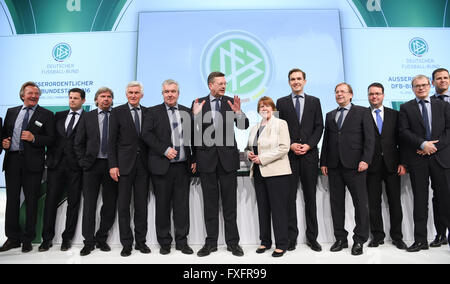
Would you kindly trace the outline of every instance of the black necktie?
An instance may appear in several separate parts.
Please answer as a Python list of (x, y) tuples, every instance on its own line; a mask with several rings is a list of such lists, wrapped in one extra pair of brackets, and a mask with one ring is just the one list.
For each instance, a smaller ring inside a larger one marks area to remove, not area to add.
[(67, 127), (66, 133), (67, 137), (70, 137), (71, 133), (72, 135), (74, 123), (75, 121), (75, 116), (79, 113), (75, 112), (71, 112), (70, 115), (72, 115), (72, 116)]
[(426, 101), (422, 100), (421, 99), (419, 103), (420, 103), (422, 107), (422, 113), (423, 121), (425, 125), (426, 135), (426, 139), (429, 141), (431, 138), (431, 131), (429, 122), (429, 118), (427, 109), (425, 105)]
[(180, 159), (180, 139), (179, 130), (177, 129), (178, 125), (177, 119), (175, 111), (178, 108), (174, 107), (170, 107), (169, 109), (171, 110), (172, 114), (172, 131), (174, 139), (174, 148), (177, 152), (177, 154), (175, 158), (173, 159), (176, 161)]
[(108, 115), (109, 111), (102, 111), (100, 112), (104, 114), (103, 127), (102, 135), (101, 148), (101, 152), (104, 156), (105, 155), (107, 154), (108, 138), (109, 120)]
[(299, 100), (300, 96), (298, 95), (295, 96), (296, 99), (295, 108), (299, 123), (300, 123), (300, 102)]
[[(32, 108), (26, 107), (25, 108), (26, 112), (25, 114), (22, 122), (21, 133), (24, 131), (26, 130), (29, 120), (29, 110)], [(20, 141), (19, 144), (19, 150), (22, 151), (24, 150), (24, 146), (23, 141), (19, 136)], [(21, 135), (23, 134), (19, 134)]]
[(339, 108), (338, 110), (340, 113), (340, 115), (339, 115), (337, 123), (339, 131), (341, 129), (343, 122), (343, 120), (345, 108)]
[(134, 121), (136, 130), (138, 135), (140, 134), (140, 121), (138, 113), (138, 111), (141, 109), (137, 107), (133, 107), (132, 109), (134, 112)]

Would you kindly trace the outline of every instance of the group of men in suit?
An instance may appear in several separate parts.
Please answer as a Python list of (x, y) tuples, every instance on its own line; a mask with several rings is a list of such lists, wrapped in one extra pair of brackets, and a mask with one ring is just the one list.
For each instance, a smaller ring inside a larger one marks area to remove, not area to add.
[[(186, 254), (194, 253), (186, 241), (189, 231), (189, 183), (191, 174), (198, 172), (202, 187), (206, 235), (205, 244), (196, 255), (206, 256), (217, 250), (220, 199), (222, 203), (227, 248), (233, 255), (242, 256), (236, 219), (237, 175), (239, 156), (234, 129), (247, 129), (250, 121), (242, 111), (239, 97), (225, 97), (226, 81), (224, 73), (212, 72), (208, 78), (209, 95), (195, 100), (190, 108), (177, 104), (180, 93), (178, 82), (169, 79), (162, 83), (163, 103), (147, 109), (140, 104), (144, 91), (142, 84), (133, 80), (126, 87), (127, 103), (112, 109), (114, 92), (105, 86), (97, 91), (94, 98), (97, 108), (87, 113), (83, 111), (85, 92), (77, 87), (69, 91), (69, 110), (54, 114), (38, 105), (41, 90), (34, 82), (26, 82), (19, 92), (24, 105), (8, 109), (1, 132), (2, 149), (6, 150), (4, 164), (7, 192), (5, 231), (7, 240), (0, 250), (5, 251), (22, 246), (22, 252), (31, 251), (36, 229), (37, 206), (45, 162), (48, 170), (42, 241), (38, 251), (46, 251), (52, 246), (58, 202), (66, 188), (68, 206), (61, 250), (69, 250), (77, 223), (81, 194), (83, 199), (82, 233), (85, 245), (80, 252), (82, 256), (90, 254), (96, 247), (109, 252), (107, 238), (118, 210), (120, 238), (123, 257), (131, 255), (133, 243), (141, 253), (150, 253), (150, 248), (146, 245), (149, 185), (151, 179), (155, 195), (155, 226), (161, 254), (170, 254), (172, 240), (170, 216), (173, 207), (176, 249)], [(330, 200), (336, 241), (330, 249), (334, 252), (348, 247), (345, 225), (345, 186), (350, 191), (355, 209), (355, 222), (352, 255), (363, 254), (363, 245), (372, 233), (371, 247), (382, 245), (385, 237), (381, 209), (382, 182), (384, 181), (389, 204), (392, 242), (396, 247), (410, 251), (428, 249), (426, 228), (429, 178), (434, 192), (433, 204), (437, 235), (431, 246), (447, 244), (446, 232), (450, 218), (450, 122), (449, 71), (441, 68), (432, 73), (436, 94), (429, 97), (430, 80), (421, 74), (413, 79), (412, 86), (416, 98), (402, 105), (399, 112), (383, 106), (384, 86), (375, 82), (368, 87), (369, 109), (352, 104), (353, 90), (348, 83), (339, 83), (335, 89), (335, 98), (339, 108), (327, 113), (324, 125), (319, 99), (304, 93), (306, 73), (296, 67), (287, 74), (292, 93), (277, 100), (276, 106), (280, 118), (288, 122), (291, 143), (289, 157), (292, 171), (289, 204), (289, 250), (295, 250), (298, 234), (296, 204), (297, 189), (300, 181), (305, 201), (306, 231), (307, 244), (313, 251), (322, 251), (321, 245), (317, 242), (318, 232), (316, 193), (319, 162), (322, 173), (329, 178)], [(406, 173), (407, 168), (410, 174), (414, 197), (414, 244), (409, 247), (403, 242), (400, 191), (400, 176)], [(20, 192), (22, 188), (25, 196), (26, 222), (24, 232), (19, 225)], [(103, 188), (99, 230), (94, 232), (100, 184)], [(131, 196), (134, 201), (134, 237), (131, 228)], [(318, 146), (324, 129), (324, 134), (320, 160)]]

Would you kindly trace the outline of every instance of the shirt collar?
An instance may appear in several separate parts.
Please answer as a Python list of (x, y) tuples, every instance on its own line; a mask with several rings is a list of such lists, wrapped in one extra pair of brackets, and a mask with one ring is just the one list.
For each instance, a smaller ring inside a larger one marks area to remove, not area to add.
[[(133, 106), (129, 103), (127, 103), (131, 111), (132, 110), (136, 107)], [(141, 110), (141, 106), (139, 105), (137, 106), (138, 110)]]
[(352, 104), (350, 101), (350, 103), (343, 107), (340, 107), (339, 105), (338, 110), (342, 108), (348, 111), (349, 110), (350, 110)]
[[(99, 108), (97, 108), (98, 113), (100, 114), (103, 110)], [(111, 112), (112, 109), (111, 106), (108, 110), (108, 112)]]
[[(169, 111), (171, 107), (164, 103), (165, 106), (167, 111)], [(179, 108), (177, 103), (174, 107), (178, 110)]]
[(69, 114), (71, 114), (73, 112), (78, 113), (76, 114), (81, 115), (82, 111), (83, 113), (83, 108), (78, 109), (80, 110), (74, 111), (71, 109), (69, 110)]
[[(297, 95), (293, 93), (291, 93), (291, 97), (294, 99), (296, 99), (296, 97)], [(299, 94), (300, 98), (304, 98), (305, 94), (304, 96), (304, 92), (303, 92)]]
[(24, 108), (29, 108), (31, 110), (35, 111), (38, 105), (36, 103), (36, 105), (32, 107), (28, 107), (24, 105), (23, 106), (21, 110), (26, 109)]
[(380, 111), (380, 112), (384, 112), (384, 107), (382, 104), (379, 108), (375, 108), (371, 106), (370, 107), (372, 112), (373, 112), (377, 109), (381, 110)]
[[(211, 94), (209, 96), (210, 102), (211, 102), (215, 99), (217, 98), (215, 97)], [(222, 98), (222, 96), (217, 97), (221, 100)]]
[(436, 98), (437, 97), (442, 96), (449, 96), (450, 98), (450, 90), (448, 90), (442, 94), (439, 94), (435, 93)]
[[(430, 101), (429, 95), (427, 98), (426, 98), (422, 100), (429, 103)], [(415, 98), (417, 103), (421, 103), (419, 102), (423, 99), (420, 99), (416, 97), (417, 98)]]

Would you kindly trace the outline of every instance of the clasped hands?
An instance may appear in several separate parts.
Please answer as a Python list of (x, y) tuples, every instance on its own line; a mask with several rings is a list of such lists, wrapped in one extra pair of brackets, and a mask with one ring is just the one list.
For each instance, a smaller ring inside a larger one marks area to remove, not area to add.
[(424, 156), (424, 155), (428, 155), (435, 154), (437, 151), (437, 149), (435, 145), (433, 145), (439, 142), (439, 140), (435, 140), (433, 141), (426, 141), (424, 145), (424, 149), (422, 150), (417, 150), (417, 154)]
[(248, 156), (247, 154), (249, 160), (250, 160), (254, 163), (260, 165), (261, 163), (260, 159), (259, 159), (258, 155), (256, 155), (252, 152), (248, 152)]

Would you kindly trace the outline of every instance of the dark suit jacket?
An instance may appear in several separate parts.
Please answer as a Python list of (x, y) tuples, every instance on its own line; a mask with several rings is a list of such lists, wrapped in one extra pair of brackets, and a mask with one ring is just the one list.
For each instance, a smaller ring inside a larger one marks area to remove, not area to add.
[[(415, 99), (414, 99), (405, 103), (400, 106), (399, 122), (400, 132), (400, 136), (405, 147), (405, 161), (408, 166), (413, 166), (421, 162), (422, 158), (416, 152), (424, 141), (426, 141), (426, 132), (422, 116), (418, 104)], [(432, 121), (431, 140), (440, 140), (435, 145), (438, 150), (435, 155), (437, 160), (442, 167), (450, 169), (450, 104), (437, 99), (431, 99)]]
[(63, 156), (65, 157), (68, 163), (69, 167), (73, 170), (80, 170), (78, 163), (78, 159), (75, 153), (74, 148), (74, 143), (76, 132), (82, 117), (84, 114), (84, 110), (82, 113), (70, 136), (67, 138), (65, 127), (65, 122), (70, 111), (66, 109), (66, 111), (57, 112), (55, 115), (56, 132), (55, 143), (50, 147), (48, 147), (47, 155), (46, 164), (49, 169), (53, 169), (59, 166)]
[[(249, 121), (244, 112), (240, 122), (236, 117), (230, 121), (234, 121), (233, 125), (227, 124), (226, 113), (234, 113), (228, 103), (229, 100), (232, 104), (234, 101), (233, 97), (223, 96), (221, 102), (221, 112), (223, 119), (223, 140), (217, 143), (218, 146), (206, 146), (202, 137), (209, 127), (214, 127), (212, 119), (204, 123), (204, 118), (207, 113), (211, 111), (211, 104), (208, 95), (199, 99), (199, 103), (206, 101), (203, 107), (201, 114), (194, 118), (194, 128), (195, 134), (194, 141), (197, 165), (197, 169), (199, 172), (210, 173), (215, 171), (217, 163), (220, 161), (225, 171), (229, 172), (238, 170), (240, 167), (239, 152), (235, 138), (234, 127), (234, 123), (240, 129), (247, 129), (249, 126)], [(201, 144), (196, 141), (200, 136), (202, 139)], [(205, 136), (210, 137), (207, 132)], [(217, 139), (219, 135), (215, 135)]]
[(344, 167), (350, 169), (357, 169), (360, 161), (364, 161), (370, 165), (373, 156), (375, 143), (373, 120), (366, 108), (352, 104), (352, 106), (346, 117), (340, 131), (335, 120), (337, 109), (326, 114), (325, 130), (320, 161), (321, 166), (326, 166), (330, 168), (337, 168), (339, 159)]
[(100, 133), (98, 119), (98, 108), (84, 114), (80, 119), (78, 123), (78, 127), (74, 143), (74, 148), (80, 165), (85, 171), (90, 169), (94, 164), (99, 152), (100, 144)]
[[(324, 128), (323, 119), (320, 101), (318, 98), (311, 96), (305, 94), (304, 107), (301, 123), (299, 123), (291, 95), (283, 97), (277, 100), (276, 107), (279, 112), (279, 118), (288, 122), (291, 144), (294, 143), (308, 144), (311, 148), (304, 156), (310, 163), (318, 163), (319, 159), (317, 144), (319, 143)], [(294, 152), (290, 151), (289, 156), (290, 160), (298, 159), (300, 156), (294, 154)]]
[[(25, 164), (28, 170), (32, 172), (39, 172), (44, 170), (45, 155), (47, 146), (51, 146), (54, 142), (55, 136), (55, 123), (54, 116), (52, 112), (38, 105), (30, 119), (26, 130), (31, 132), (35, 137), (35, 143), (24, 141), (24, 150)], [(7, 110), (5, 121), (2, 133), (2, 139), (14, 136), (13, 134), (15, 122), (19, 113), (23, 106), (23, 105), (11, 108)], [(8, 151), (6, 151), (3, 167), (4, 171), (7, 164), (8, 156)]]
[[(138, 149), (142, 155), (144, 164), (147, 168), (147, 147), (141, 138), (141, 135), (137, 133), (132, 115), (128, 103), (114, 108), (111, 112), (109, 126), (110, 131), (108, 138), (108, 157), (109, 167), (112, 168), (118, 167), (121, 175), (127, 175), (131, 172), (136, 161)], [(141, 106), (142, 122), (142, 126), (146, 115), (147, 108)], [(143, 129), (141, 125), (141, 134)]]
[(396, 173), (397, 171), (398, 165), (402, 163), (398, 123), (398, 111), (392, 109), (384, 106), (384, 116), (382, 132), (380, 135), (376, 124), (373, 119), (370, 107), (368, 109), (372, 119), (375, 135), (375, 149), (371, 165), (368, 170), (370, 172), (377, 172), (383, 162), (390, 173)]
[[(173, 147), (172, 138), (172, 129), (165, 104), (162, 104), (149, 108), (142, 127), (142, 138), (149, 148), (148, 163), (148, 167), (151, 173), (155, 175), (165, 175), (169, 169), (170, 161), (164, 154), (168, 147)], [(189, 117), (189, 122), (185, 121), (186, 117), (181, 115), (183, 130), (183, 132), (189, 132), (191, 135), (183, 135), (191, 138), (189, 141), (183, 140), (187, 161), (187, 170), (190, 174), (190, 165), (195, 161), (191, 150), (192, 140), (192, 126), (193, 128), (192, 114), (190, 109), (179, 104), (179, 112), (185, 112)]]

